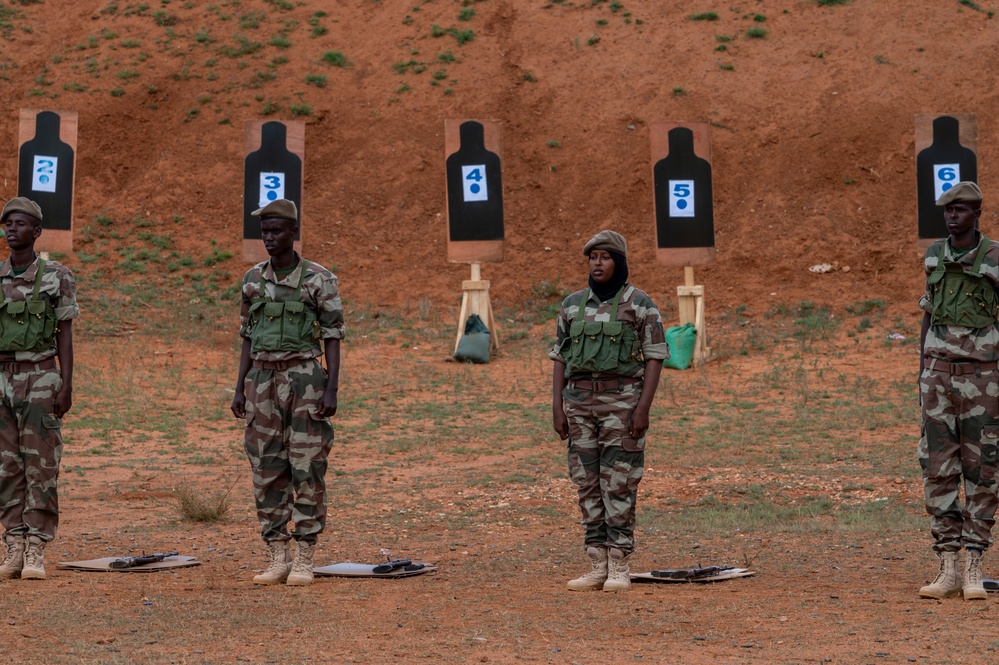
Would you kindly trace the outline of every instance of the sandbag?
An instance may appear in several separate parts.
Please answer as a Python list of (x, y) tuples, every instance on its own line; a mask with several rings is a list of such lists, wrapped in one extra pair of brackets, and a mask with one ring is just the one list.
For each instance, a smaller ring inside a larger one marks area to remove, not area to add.
[(457, 360), (479, 364), (488, 363), (490, 359), (491, 333), (478, 315), (473, 314), (468, 317), (465, 326), (465, 331), (460, 340), (454, 356)]
[(675, 326), (668, 328), (665, 332), (665, 338), (670, 350), (670, 357), (663, 362), (663, 367), (684, 370), (690, 366), (696, 343), (696, 329), (693, 324), (688, 323), (682, 326)]

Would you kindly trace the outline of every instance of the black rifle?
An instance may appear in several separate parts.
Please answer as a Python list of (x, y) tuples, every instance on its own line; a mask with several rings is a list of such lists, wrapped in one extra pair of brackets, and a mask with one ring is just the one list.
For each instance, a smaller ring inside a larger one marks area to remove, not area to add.
[(733, 566), (708, 566), (698, 568), (679, 570), (655, 570), (650, 572), (653, 577), (683, 580), (699, 579), (712, 576), (724, 571), (733, 569)]
[(395, 559), (379, 565), (377, 565), (371, 570), (375, 574), (383, 574), (388, 573), (399, 568), (404, 568), (413, 564), (411, 560), (407, 558), (405, 559)]
[(150, 563), (161, 562), (167, 558), (173, 556), (177, 556), (178, 552), (174, 552), (146, 554), (139, 556), (132, 556), (122, 557), (110, 562), (109, 567), (112, 570), (121, 570), (135, 567)]

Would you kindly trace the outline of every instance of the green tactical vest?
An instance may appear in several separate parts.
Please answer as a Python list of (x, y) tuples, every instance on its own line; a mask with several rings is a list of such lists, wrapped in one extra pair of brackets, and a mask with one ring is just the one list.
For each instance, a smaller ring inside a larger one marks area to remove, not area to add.
[(632, 328), (617, 320), (618, 304), (625, 287), (621, 287), (614, 298), (609, 322), (584, 321), (586, 304), (590, 293), (589, 289), (584, 291), (575, 320), (571, 323), (568, 337), (563, 341), (560, 352), (567, 362), (566, 375), (579, 372), (617, 374), (622, 375), (630, 374), (643, 363), (640, 341)]
[(43, 351), (52, 347), (54, 343), (57, 325), (55, 311), (47, 299), (43, 300), (39, 298), (41, 281), (46, 262), (39, 259), (31, 299), (23, 301), (5, 299), (0, 305), (0, 351), (27, 351), (34, 352)]
[[(248, 330), (252, 352), (305, 351), (311, 350), (319, 341), (321, 337), (320, 325), (314, 311), (303, 302), (295, 300), (283, 301), (276, 301), (264, 296), (264, 279), (262, 268), (259, 289), (260, 297), (252, 299), (249, 313)], [(296, 296), (300, 293), (303, 279), (310, 262), (302, 259), (300, 279), (293, 292)]]
[(980, 248), (970, 269), (957, 262), (943, 262), (945, 247), (941, 247), (937, 266), (928, 279), (932, 310), (931, 321), (932, 325), (945, 325), (960, 326), (975, 329), (983, 328), (994, 324), (999, 316), (999, 297), (991, 281), (980, 273), (981, 264), (989, 248), (990, 240), (983, 235)]

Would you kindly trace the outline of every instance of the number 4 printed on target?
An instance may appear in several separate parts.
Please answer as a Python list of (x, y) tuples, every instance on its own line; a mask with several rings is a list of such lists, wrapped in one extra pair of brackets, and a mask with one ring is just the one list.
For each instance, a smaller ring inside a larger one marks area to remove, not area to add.
[(462, 165), (463, 201), (488, 201), (488, 194), (486, 176), (486, 168), (484, 164), (476, 165)]

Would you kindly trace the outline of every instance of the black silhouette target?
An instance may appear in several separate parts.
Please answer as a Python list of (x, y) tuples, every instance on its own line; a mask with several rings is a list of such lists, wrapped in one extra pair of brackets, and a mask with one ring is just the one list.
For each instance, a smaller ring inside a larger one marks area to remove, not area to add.
[(466, 121), (459, 126), (460, 148), (446, 158), (446, 173), (448, 204), (449, 238), (451, 242), (503, 240), (504, 232), (501, 169), (501, 157), (485, 148), (483, 124), (475, 121)]
[(39, 204), (43, 212), (42, 228), (47, 229), (71, 231), (72, 224), (74, 149), (60, 139), (60, 115), (51, 111), (41, 111), (35, 118), (35, 136), (21, 145), (19, 153), (18, 196), (29, 198)]
[(675, 127), (668, 132), (669, 151), (667, 156), (655, 163), (653, 167), (657, 237), (657, 247), (662, 249), (685, 248), (711, 248), (715, 245), (711, 167), (710, 162), (695, 155), (693, 131), (685, 127)]
[[(293, 201), (301, 212), (302, 184), (302, 161), (300, 157), (287, 149), (287, 128), (284, 123), (273, 121), (261, 125), (261, 144), (259, 149), (247, 155), (244, 164), (244, 239), (261, 239), (260, 219), (251, 215), (253, 211), (275, 200), (284, 199)], [(295, 239), (300, 239), (301, 229)]]
[(935, 205), (936, 200), (948, 189), (960, 181), (977, 181), (977, 157), (976, 152), (960, 143), (960, 122), (956, 117), (940, 116), (932, 120), (933, 134), (932, 144), (918, 153), (916, 160), (917, 173), (918, 229), (920, 239), (938, 239), (949, 235), (941, 208)]

